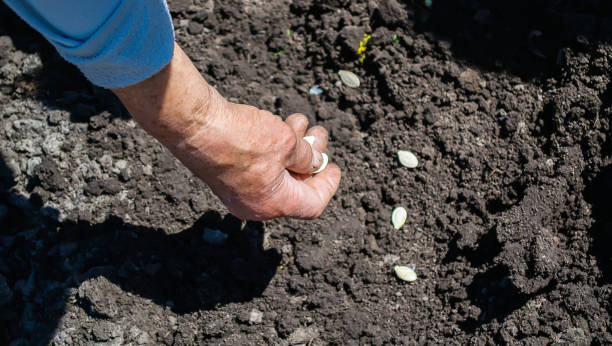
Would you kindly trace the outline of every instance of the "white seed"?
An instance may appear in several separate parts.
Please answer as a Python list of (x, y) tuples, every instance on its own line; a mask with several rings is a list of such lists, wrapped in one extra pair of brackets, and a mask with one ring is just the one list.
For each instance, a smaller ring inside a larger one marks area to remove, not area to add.
[(315, 138), (314, 136), (306, 136), (302, 138), (307, 141), (311, 146), (314, 144)]
[(309, 90), (309, 94), (314, 95), (321, 95), (323, 93), (323, 89), (318, 85), (313, 85)]
[(394, 266), (394, 271), (397, 277), (402, 280), (405, 281), (409, 282), (413, 282), (417, 280), (417, 275), (415, 271), (411, 268), (406, 266), (401, 266), (398, 265)]
[[(329, 159), (327, 154), (325, 153), (321, 153), (322, 157), (322, 161), (323, 161), (321, 165), (313, 174), (315, 174), (319, 173), (325, 169), (328, 164)], [(314, 136), (306, 136), (302, 138), (312, 146), (314, 144), (315, 138)]]
[(339, 70), (339, 72), (338, 73), (343, 83), (348, 86), (352, 88), (358, 88), (360, 85), (360, 81), (357, 75), (349, 71), (343, 70)]
[(399, 150), (397, 153), (400, 164), (401, 164), (406, 167), (411, 168), (416, 168), (418, 165), (418, 160), (417, 158), (412, 152), (403, 150)]
[(319, 168), (314, 172), (312, 173), (315, 174), (319, 173), (322, 171), (326, 168), (329, 159), (327, 154), (325, 153), (321, 153), (323, 161), (323, 162)]
[(392, 211), (391, 220), (393, 225), (396, 230), (400, 229), (404, 224), (407, 218), (407, 210), (403, 207), (397, 207)]

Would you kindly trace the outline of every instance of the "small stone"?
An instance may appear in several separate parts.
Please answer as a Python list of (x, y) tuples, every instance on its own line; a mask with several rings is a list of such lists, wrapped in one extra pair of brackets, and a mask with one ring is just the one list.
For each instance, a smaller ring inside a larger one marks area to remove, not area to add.
[(42, 144), (43, 152), (49, 155), (56, 155), (61, 151), (61, 147), (65, 139), (63, 135), (59, 133), (53, 133), (46, 137)]
[(121, 172), (122, 170), (126, 169), (126, 168), (128, 164), (126, 160), (121, 159), (121, 160), (116, 161), (114, 164), (114, 172), (117, 173)]
[(290, 334), (287, 340), (290, 345), (305, 344), (311, 343), (315, 339), (319, 336), (319, 330), (314, 326), (308, 326), (310, 327), (300, 328), (296, 329), (293, 333)]
[(393, 264), (401, 259), (400, 258), (398, 255), (388, 254), (383, 257), (383, 263), (386, 264)]
[(357, 75), (349, 71), (344, 70), (340, 70), (338, 73), (340, 77), (342, 82), (346, 85), (352, 88), (358, 88), (360, 85), (360, 81)]
[(392, 212), (391, 220), (393, 225), (396, 230), (400, 229), (404, 224), (407, 218), (407, 210), (403, 207), (396, 207)]
[(394, 265), (394, 271), (398, 278), (404, 281), (411, 282), (416, 281), (417, 279), (417, 275), (413, 269), (409, 267), (396, 265), (395, 267)]
[(258, 324), (262, 323), (263, 317), (263, 312), (260, 311), (256, 309), (254, 309), (250, 311), (249, 316), (249, 323), (252, 324)]
[(74, 345), (74, 342), (71, 336), (66, 329), (61, 331), (57, 332), (53, 338), (53, 345), (62, 346)]
[(416, 168), (418, 165), (418, 160), (416, 156), (411, 152), (409, 151), (401, 150), (397, 152), (397, 153), (400, 164), (408, 168)]
[(225, 233), (221, 232), (221, 231), (208, 228), (204, 228), (203, 239), (205, 242), (214, 245), (219, 245), (223, 244), (227, 241), (228, 235)]
[(187, 29), (188, 33), (192, 35), (196, 35), (202, 33), (203, 31), (203, 25), (199, 23), (194, 21), (190, 21)]
[(99, 316), (105, 318), (111, 318), (116, 317), (119, 313), (119, 304), (117, 304), (116, 297), (120, 297), (120, 288), (103, 276), (96, 277), (86, 280), (78, 287), (77, 296), (81, 305), (91, 314), (95, 316)]

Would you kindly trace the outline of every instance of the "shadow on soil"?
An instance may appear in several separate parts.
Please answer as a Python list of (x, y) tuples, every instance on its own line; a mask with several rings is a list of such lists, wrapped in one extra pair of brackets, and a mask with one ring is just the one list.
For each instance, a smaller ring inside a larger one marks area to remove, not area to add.
[[(152, 229), (123, 222), (120, 218), (111, 216), (105, 222), (94, 224), (82, 221), (57, 221), (58, 211), (49, 207), (38, 209), (35, 202), (9, 190), (15, 183), (7, 165), (0, 158), (0, 208), (6, 208), (0, 217), (3, 226), (0, 232), (2, 255), (0, 259), (0, 278), (6, 280), (5, 288), (0, 281), (0, 302), (9, 298), (0, 311), (0, 344), (8, 344), (15, 339), (28, 337), (36, 344), (50, 342), (59, 321), (65, 312), (64, 302), (73, 288), (78, 288), (85, 281), (103, 276), (123, 290), (148, 299), (179, 314), (188, 313), (233, 302), (244, 302), (260, 295), (268, 285), (280, 262), (280, 255), (274, 250), (263, 250), (263, 225), (259, 223), (247, 223), (244, 227), (241, 221), (229, 215), (223, 217), (212, 210), (206, 213), (190, 227), (177, 234), (167, 235), (160, 229)], [(202, 236), (204, 227), (220, 230), (229, 237), (224, 245), (211, 245), (204, 242)], [(76, 297), (79, 305), (92, 315), (100, 317), (100, 307), (79, 292)], [(103, 301), (114, 302), (122, 298), (111, 291), (100, 290), (89, 294), (101, 296)], [(131, 308), (122, 305), (122, 310)]]
[[(42, 62), (42, 67), (19, 75), (13, 84), (12, 90), (3, 90), (4, 95), (13, 95), (19, 88), (21, 93), (38, 99), (46, 106), (52, 109), (60, 109), (70, 112), (70, 120), (76, 122), (87, 122), (91, 116), (107, 111), (113, 117), (129, 118), (130, 116), (116, 97), (108, 90), (94, 86), (84, 77), (76, 67), (66, 62), (42, 36), (24, 22), (2, 2), (0, 2), (0, 36), (8, 35), (18, 52), (31, 54), (37, 52)], [(0, 66), (5, 65), (4, 59), (9, 58), (0, 54)], [(0, 49), (11, 49), (3, 46), (0, 42)], [(16, 61), (17, 65), (23, 61)]]
[(479, 0), (434, 0), (431, 9), (421, 6), (411, 6), (411, 3), (423, 3), (419, 0), (408, 2), (408, 7), (414, 10), (411, 20), (417, 32), (434, 35), (437, 40), (449, 41), (454, 56), (482, 69), (489, 70), (506, 71), (523, 78), (546, 76), (556, 71), (557, 61), (561, 52), (560, 48), (582, 46), (597, 42), (608, 42), (612, 40), (612, 2), (595, 0), (578, 1), (572, 0), (521, 0), (513, 1)]

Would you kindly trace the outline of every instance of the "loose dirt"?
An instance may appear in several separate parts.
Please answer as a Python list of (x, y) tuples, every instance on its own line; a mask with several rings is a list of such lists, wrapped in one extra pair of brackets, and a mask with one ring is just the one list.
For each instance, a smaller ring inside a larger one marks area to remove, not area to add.
[[(110, 92), (91, 86), (45, 42), (2, 5), (0, 12), (0, 344), (38, 344), (343, 344), (543, 344), (612, 345), (611, 313), (612, 269), (612, 131), (612, 5), (602, 1), (434, 1), (431, 9), (419, 1), (171, 0), (177, 40), (209, 82), (230, 100), (262, 107), (284, 117), (299, 111), (330, 131), (330, 158), (343, 169), (342, 185), (323, 216), (315, 221), (278, 220), (264, 223), (243, 223), (229, 215), (212, 193), (139, 127)], [(419, 279), (409, 284), (395, 278), (393, 265), (414, 266)], [(420, 159), (417, 169), (404, 168), (397, 162), (397, 150), (411, 150)], [(361, 86), (355, 89), (340, 84), (337, 70), (349, 70), (360, 76)], [(394, 231), (389, 215), (397, 205), (408, 209), (407, 223)], [(208, 244), (202, 238), (205, 227), (228, 234), (225, 245)], [(362, 64), (356, 52), (365, 34), (371, 34)], [(314, 84), (324, 89), (320, 96), (307, 93)]]

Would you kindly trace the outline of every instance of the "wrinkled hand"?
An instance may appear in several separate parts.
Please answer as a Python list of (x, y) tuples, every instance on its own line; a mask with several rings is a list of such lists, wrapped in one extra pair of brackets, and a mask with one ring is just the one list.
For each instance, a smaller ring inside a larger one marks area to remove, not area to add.
[[(327, 132), (322, 127), (316, 126), (308, 130), (308, 121), (304, 115), (294, 114), (284, 121), (279, 117), (250, 106), (230, 103), (205, 81), (179, 46), (175, 44), (174, 54), (169, 64), (156, 74), (141, 82), (127, 87), (113, 90), (140, 125), (165, 146), (196, 175), (211, 187), (233, 214), (243, 219), (262, 220), (285, 216), (306, 219), (314, 218), (320, 215), (338, 187), (341, 173), (336, 165), (330, 164), (319, 173), (313, 174), (322, 163), (321, 152), (325, 152), (327, 144)], [(303, 136), (315, 136), (312, 148)]]
[[(220, 104), (209, 106), (206, 124), (193, 135), (178, 146), (177, 156), (199, 177), (212, 188), (213, 192), (218, 196), (234, 215), (244, 219), (261, 220), (285, 216), (307, 219), (315, 218), (320, 215), (337, 189), (341, 175), (340, 170), (335, 164), (329, 164), (321, 173), (313, 174), (323, 163), (321, 153), (326, 151), (328, 140), (327, 131), (319, 125), (308, 129), (308, 120), (303, 114), (293, 114), (284, 121), (279, 117), (251, 106), (235, 104), (216, 98)], [(312, 146), (302, 137), (313, 136), (315, 140)], [(183, 160), (185, 153), (189, 159)]]

